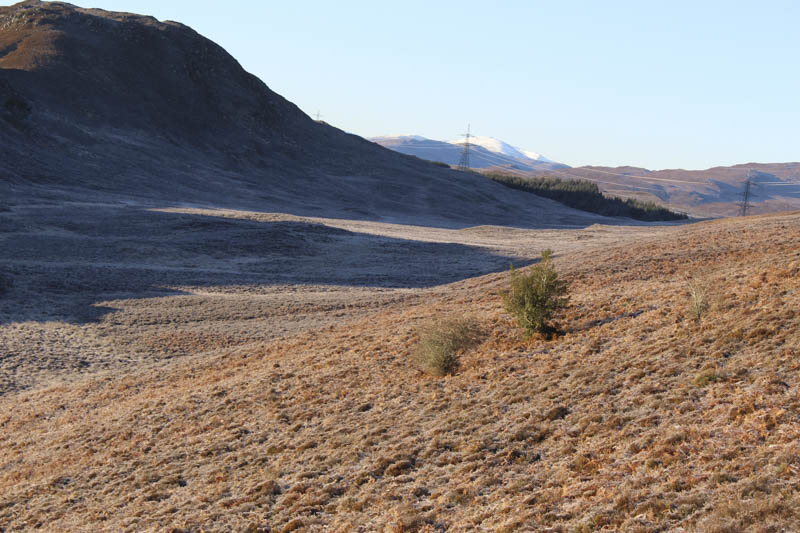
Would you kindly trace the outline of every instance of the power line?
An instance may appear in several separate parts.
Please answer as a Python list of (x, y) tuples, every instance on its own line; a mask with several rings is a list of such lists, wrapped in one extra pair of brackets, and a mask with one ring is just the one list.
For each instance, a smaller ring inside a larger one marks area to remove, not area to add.
[(458, 169), (464, 171), (470, 170), (470, 136), (471, 138), (470, 129), (469, 123), (467, 132), (468, 133), (461, 135), (465, 137), (464, 150), (458, 165)]
[[(527, 172), (507, 167), (498, 166), (489, 168), (495, 168), (494, 172), (507, 174), (519, 177), (523, 179), (534, 180), (539, 176), (532, 175)], [(536, 172), (551, 173), (556, 173), (571, 177), (579, 180), (615, 186), (626, 186), (623, 184), (595, 179), (591, 179), (555, 170), (540, 170)], [(627, 185), (628, 189), (616, 191), (625, 194), (634, 194), (638, 192), (649, 192), (647, 191), (663, 192), (663, 190), (639, 185)], [(606, 192), (613, 192), (609, 188)], [(658, 194), (652, 193), (653, 195), (658, 197)]]
[[(708, 183), (703, 181), (692, 181), (675, 179), (663, 178), (626, 174), (587, 168), (583, 168), (577, 167), (582, 171), (588, 173), (599, 173), (622, 177), (630, 179), (635, 179), (648, 181), (674, 183), (682, 183), (694, 185), (703, 185)], [(555, 173), (579, 179), (587, 179), (601, 183), (610, 183), (585, 175), (573, 174), (562, 170), (550, 169), (535, 169), (536, 172), (542, 172)], [(780, 182), (752, 182), (753, 185), (770, 185), (783, 186), (800, 185), (800, 181), (792, 181), (787, 179)], [(490, 159), (484, 154), (479, 154), (483, 157)], [(659, 189), (650, 189), (654, 191)]]
[[(645, 176), (619, 173), (595, 169), (583, 168), (577, 167), (584, 172), (599, 173), (619, 176), (631, 179), (636, 179), (648, 181), (675, 183), (682, 183), (696, 185), (701, 185), (707, 183), (702, 181), (693, 181)], [(764, 184), (785, 185), (796, 185), (800, 183), (786, 179), (785, 181), (779, 182), (769, 182)], [(582, 175), (570, 174), (562, 171), (552, 170), (548, 170), (548, 172), (554, 172), (582, 179), (592, 179)], [(760, 185), (763, 183), (759, 182), (756, 184)]]
[[(586, 168), (581, 168), (584, 173), (597, 173), (623, 177), (629, 179), (659, 182), (688, 184), (697, 186), (707, 185), (708, 182), (653, 177), (629, 174)], [(653, 188), (605, 181), (585, 175), (573, 174), (562, 170), (550, 169), (535, 169), (531, 171), (565, 175), (577, 179), (588, 180), (609, 185), (626, 186), (639, 190), (660, 191), (664, 190)], [(466, 137), (463, 151), (457, 167), (460, 170), (471, 170), (470, 153), (472, 148), (470, 127), (469, 124), (467, 133), (460, 136)], [(502, 167), (513, 163), (500, 157), (495, 153), (487, 149), (485, 153), (480, 151), (474, 155), (478, 158), (496, 162)], [(752, 182), (750, 184), (784, 186), (798, 186), (800, 182), (788, 180), (780, 182)], [(515, 171), (509, 168), (505, 168), (501, 170), (528, 178), (534, 177), (521, 171)], [(421, 149), (440, 150), (440, 147), (415, 147), (415, 149)], [(752, 190), (749, 195), (753, 196)], [(512, 156), (507, 156), (512, 160)]]
[(626, 174), (585, 168), (586, 169), (581, 169), (587, 172), (591, 172), (607, 174), (620, 176), (628, 178), (655, 181), (661, 181), (675, 183), (682, 183), (693, 184), (695, 185), (701, 182), (672, 179), (664, 178), (659, 178)]
[[(709, 182), (699, 181), (694, 181), (627, 174), (588, 168), (578, 168), (582, 171), (588, 173), (597, 173), (623, 177), (623, 178), (656, 182), (679, 183), (694, 185), (707, 185)], [(457, 169), (461, 170), (470, 169), (470, 155), (472, 144), (468, 141), (471, 136), (468, 125), (468, 133), (460, 135), (468, 138), (463, 146), (466, 154), (462, 153)], [(586, 179), (600, 183), (619, 185), (623, 184), (604, 181), (584, 175), (574, 174), (562, 170), (550, 169), (534, 169), (533, 172), (543, 172), (559, 174), (578, 179)], [(494, 152), (487, 149), (486, 153), (481, 152), (474, 155), (482, 159), (493, 160), (503, 165), (514, 164), (509, 161), (497, 157)], [(789, 179), (779, 182), (758, 182), (757, 185), (768, 185), (785, 186), (800, 185), (800, 181), (793, 181)], [(627, 185), (638, 189), (659, 191), (663, 189), (658, 189), (639, 186)], [(440, 150), (440, 147), (415, 147), (416, 150), (423, 149)], [(452, 144), (462, 144), (453, 142)], [(513, 159), (512, 155), (508, 157)], [(529, 175), (524, 177), (533, 177)]]
[[(636, 179), (648, 181), (676, 183), (683, 183), (695, 185), (702, 183), (700, 182), (662, 178), (649, 177), (605, 171), (593, 169), (581, 169), (582, 171), (590, 173), (598, 173), (624, 177), (630, 179)], [(594, 181), (601, 182), (603, 181), (583, 175), (579, 175), (553, 169), (542, 170), (536, 169), (534, 170), (538, 172), (549, 172), (561, 174), (580, 179), (588, 179)], [(486, 154), (480, 152), (479, 157), (491, 160), (492, 158)], [(510, 162), (503, 161), (504, 165)], [(650, 189), (654, 191), (659, 189)], [(459, 169), (461, 169), (460, 164), (459, 165)]]
[[(478, 158), (498, 162), (496, 168), (498, 172), (504, 172), (524, 178), (529, 179), (535, 178), (536, 176), (529, 174), (530, 171), (524, 171), (507, 167), (509, 161), (497, 157), (490, 152), (486, 153), (481, 152), (473, 154)], [(532, 172), (551, 174), (549, 173), (558, 174), (581, 180), (586, 180), (598, 183), (603, 183), (608, 185), (621, 186), (625, 185), (619, 183), (606, 181), (579, 175), (567, 173), (561, 170), (551, 169), (533, 169)], [(626, 185), (632, 189), (643, 191), (651, 191), (662, 192), (663, 189), (641, 186), (643, 185)]]

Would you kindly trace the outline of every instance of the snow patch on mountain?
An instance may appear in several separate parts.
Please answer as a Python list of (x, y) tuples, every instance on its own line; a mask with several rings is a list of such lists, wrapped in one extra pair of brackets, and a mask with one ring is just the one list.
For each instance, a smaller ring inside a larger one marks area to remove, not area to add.
[[(501, 154), (518, 159), (531, 159), (544, 162), (552, 162), (551, 160), (538, 153), (521, 149), (496, 138), (484, 136), (470, 137), (470, 143), (476, 145), (480, 146), (492, 152)], [(447, 141), (453, 144), (464, 145), (464, 139)]]
[[(483, 136), (470, 137), (471, 149), (470, 163), (473, 168), (489, 168), (493, 167), (514, 169), (523, 171), (562, 168), (568, 166), (549, 159), (536, 152), (523, 150), (496, 138)], [(369, 139), (393, 150), (432, 161), (441, 162), (451, 165), (456, 165), (460, 162), (463, 152), (464, 139), (445, 141), (434, 140), (417, 135), (401, 135), (374, 137)]]

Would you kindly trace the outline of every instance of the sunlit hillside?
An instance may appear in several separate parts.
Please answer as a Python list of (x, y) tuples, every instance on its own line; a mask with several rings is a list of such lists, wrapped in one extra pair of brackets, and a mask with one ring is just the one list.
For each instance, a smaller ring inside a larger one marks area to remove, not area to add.
[[(800, 516), (800, 213), (712, 222), (672, 229), (628, 244), (558, 255), (555, 265), (570, 284), (571, 304), (559, 324), (566, 333), (557, 340), (525, 339), (502, 308), (497, 292), (507, 284), (507, 273), (492, 274), (428, 290), (424, 296), (382, 302), (367, 312), (274, 340), (236, 346), (204, 359), (193, 358), (5, 396), (0, 401), (0, 521), (8, 532), (28, 528), (44, 530), (321, 531), (436, 531), (440, 530), (555, 531), (792, 531)], [(429, 318), (453, 313), (474, 315), (488, 334), (482, 344), (464, 355), (454, 376), (433, 379), (419, 371), (411, 357), (419, 326)], [(204, 338), (182, 335), (180, 324), (158, 341), (164, 350), (202, 350)], [(709, 308), (699, 319), (691, 316), (687, 279), (707, 287)]]

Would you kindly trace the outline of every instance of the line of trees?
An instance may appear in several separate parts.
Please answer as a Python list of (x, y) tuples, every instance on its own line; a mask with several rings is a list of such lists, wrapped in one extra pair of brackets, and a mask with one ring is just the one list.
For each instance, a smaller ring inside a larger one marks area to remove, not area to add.
[(528, 192), (560, 202), (570, 207), (606, 216), (627, 217), (643, 221), (669, 221), (684, 220), (688, 218), (686, 214), (673, 211), (654, 202), (608, 196), (602, 193), (596, 183), (586, 180), (567, 180), (555, 177), (541, 177), (523, 178), (518, 176), (495, 172), (484, 174), (489, 178), (508, 187)]

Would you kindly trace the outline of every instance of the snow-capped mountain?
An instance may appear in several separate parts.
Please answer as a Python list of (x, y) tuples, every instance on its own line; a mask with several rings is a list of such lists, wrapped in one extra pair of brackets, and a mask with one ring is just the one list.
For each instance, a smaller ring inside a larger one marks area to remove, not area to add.
[[(492, 137), (480, 136), (470, 137), (470, 143), (485, 148), (491, 152), (502, 154), (521, 160), (528, 159), (551, 163), (555, 162), (538, 153), (530, 151), (526, 151), (511, 145), (501, 140)], [(461, 139), (448, 141), (452, 144), (463, 145), (465, 139)]]
[[(565, 168), (568, 166), (553, 161), (536, 152), (523, 150), (506, 142), (490, 137), (470, 137), (470, 166), (478, 169), (494, 167), (521, 170), (541, 170), (559, 168)], [(418, 135), (377, 136), (369, 139), (389, 149), (428, 160), (442, 162), (452, 165), (457, 165), (463, 153), (464, 139), (448, 141), (440, 141), (429, 139)]]
[(384, 140), (389, 141), (395, 140), (410, 141), (426, 141), (430, 139), (417, 135), (390, 135), (388, 136), (383, 136), (370, 138), (371, 141), (381, 143), (379, 142)]

